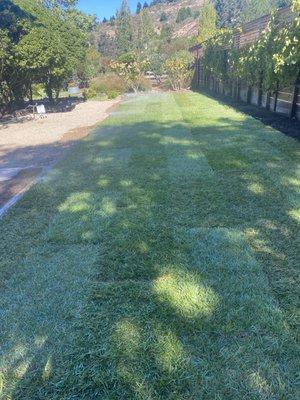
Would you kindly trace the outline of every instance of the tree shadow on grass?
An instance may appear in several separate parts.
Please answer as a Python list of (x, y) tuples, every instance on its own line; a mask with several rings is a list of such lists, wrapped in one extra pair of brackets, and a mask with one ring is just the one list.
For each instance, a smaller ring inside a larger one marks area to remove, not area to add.
[(299, 141), (300, 139), (300, 120), (290, 120), (287, 116), (278, 114), (261, 107), (260, 107), (242, 102), (238, 102), (230, 98), (220, 94), (212, 93), (208, 90), (203, 88), (197, 92), (203, 94), (206, 96), (219, 102), (220, 105), (228, 105), (249, 116), (250, 116), (265, 125), (272, 127), (277, 130)]
[[(276, 395), (293, 396), (295, 365), (294, 360), (293, 331), (288, 331), (273, 295), (287, 314), (294, 305), (295, 282), (289, 278), (295, 269), (294, 249), (291, 240), (298, 226), (293, 213), (296, 193), (294, 183), (296, 168), (289, 159), (287, 169), (281, 166), (282, 159), (258, 160), (265, 138), (258, 142), (258, 135), (246, 130), (240, 133), (241, 125), (229, 120), (220, 127), (202, 126), (191, 134), (185, 123), (166, 123), (146, 122), (103, 128), (78, 145), (55, 169), (46, 181), (33, 187), (1, 223), (6, 229), (2, 243), (3, 251), (11, 257), (9, 268), (14, 268), (3, 293), (8, 323), (3, 341), (4, 355), (8, 365), (7, 375), (12, 382), (10, 392), (15, 399), (95, 399), (157, 399), (240, 398), (267, 399)], [(13, 249), (11, 241), (23, 244), (17, 258), (8, 254)], [(11, 234), (20, 217), (25, 218), (22, 228)], [(268, 273), (272, 293), (261, 267)], [(23, 315), (28, 316), (28, 321), (17, 321)], [(279, 266), (281, 277), (273, 270)], [(268, 164), (274, 163), (274, 173)], [(44, 275), (44, 285), (39, 281)], [(20, 264), (21, 255), (26, 259)]]

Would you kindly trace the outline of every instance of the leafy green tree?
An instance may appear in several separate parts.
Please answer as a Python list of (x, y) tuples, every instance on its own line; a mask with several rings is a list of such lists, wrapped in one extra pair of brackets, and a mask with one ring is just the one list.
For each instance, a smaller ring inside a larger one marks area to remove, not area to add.
[(103, 71), (103, 67), (101, 63), (101, 56), (97, 49), (90, 47), (87, 51), (84, 59), (83, 62), (78, 65), (77, 72), (78, 77), (80, 81), (86, 83), (92, 79), (96, 77)]
[(164, 12), (162, 12), (160, 16), (160, 17), (159, 21), (162, 22), (167, 21), (168, 17), (166, 13)]
[(192, 11), (190, 7), (181, 7), (178, 11), (177, 17), (176, 19), (176, 23), (178, 23), (182, 22), (188, 18), (192, 17)]
[(121, 6), (117, 13), (116, 24), (116, 43), (119, 54), (130, 52), (133, 48), (133, 39), (134, 35), (133, 34), (132, 19), (130, 11), (127, 0), (122, 0)]
[(243, 6), (243, 0), (214, 0), (217, 13), (218, 27), (224, 28), (225, 27), (230, 27), (235, 26), (240, 24)]
[(153, 44), (154, 36), (155, 38), (155, 33), (153, 23), (150, 15), (148, 9), (143, 9), (139, 15), (138, 26), (137, 45), (139, 50), (142, 51), (147, 51), (150, 47), (151, 44)]
[(173, 30), (170, 24), (164, 24), (162, 27), (160, 34), (160, 39), (164, 42), (170, 42), (172, 37), (172, 32)]
[(46, 7), (50, 8), (59, 7), (68, 8), (73, 7), (77, 4), (78, 0), (42, 0), (42, 1)]
[(269, 13), (277, 8), (287, 5), (291, 4), (291, 0), (214, 0), (215, 10), (216, 8), (217, 14), (218, 26), (223, 28), (226, 27), (232, 27), (240, 25), (246, 22), (259, 17), (265, 14)]
[(211, 37), (216, 33), (216, 26), (217, 16), (216, 11), (213, 5), (210, 0), (205, 0), (205, 1), (200, 11), (199, 23), (198, 38), (198, 42), (201, 43), (205, 41)]
[(140, 13), (142, 9), (142, 5), (140, 1), (137, 3), (136, 14), (139, 14)]
[(269, 14), (270, 13), (274, 10), (283, 6), (289, 5), (291, 1), (285, 0), (245, 0), (243, 6), (241, 21), (243, 23), (257, 18), (265, 14)]
[(20, 7), (17, 1), (3, 0), (0, 4), (0, 21), (1, 43), (1, 73), (0, 96), (0, 102), (4, 103), (7, 106), (13, 102), (21, 102), (27, 90), (26, 83), (26, 77), (23, 71), (16, 66), (14, 55), (14, 49), (23, 36), (27, 34), (35, 18), (31, 13), (26, 11)]
[(142, 59), (138, 57), (138, 55), (132, 52), (121, 55), (116, 61), (112, 61), (111, 68), (124, 78), (127, 87), (135, 92), (139, 91), (141, 81), (143, 77), (149, 66), (149, 63), (147, 59)]
[(77, 75), (82, 70), (85, 63), (88, 44), (88, 35), (95, 23), (95, 18), (86, 15), (74, 8), (76, 1), (37, 0), (1, 0), (0, 5), (0, 75), (1, 80), (0, 91), (0, 102), (7, 104), (17, 102), (22, 102), (25, 97), (31, 97), (33, 84), (43, 84), (50, 99), (58, 95), (59, 91), (72, 77)]
[(44, 83), (46, 93), (50, 100), (59, 95), (59, 92), (70, 77), (71, 78), (80, 64), (84, 62), (86, 38), (81, 30), (77, 28), (72, 19), (58, 10), (49, 12), (37, 6), (36, 9), (36, 21), (29, 33), (20, 40), (15, 49), (15, 55), (17, 66), (27, 73), (27, 76), (31, 76), (33, 81)]
[(187, 51), (179, 51), (165, 61), (164, 65), (164, 69), (168, 76), (169, 82), (173, 90), (180, 90), (186, 88), (190, 85), (193, 71), (192, 73), (191, 65), (193, 61), (192, 55)]
[(115, 58), (117, 55), (118, 51), (115, 39), (105, 32), (101, 31), (98, 35), (97, 39), (98, 49), (101, 55), (106, 56), (104, 57)]
[(68, 20), (72, 22), (79, 30), (85, 33), (91, 33), (96, 26), (97, 26), (97, 21), (96, 23), (97, 18), (96, 15), (89, 15), (82, 12), (77, 9), (73, 8), (66, 11), (65, 14), (67, 16)]

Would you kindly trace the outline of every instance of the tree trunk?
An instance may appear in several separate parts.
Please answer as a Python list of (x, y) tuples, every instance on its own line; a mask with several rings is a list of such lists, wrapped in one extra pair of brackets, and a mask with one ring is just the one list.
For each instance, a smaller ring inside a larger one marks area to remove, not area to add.
[(279, 84), (279, 80), (277, 80), (276, 85), (276, 89), (274, 95), (274, 106), (273, 111), (276, 112), (277, 108), (278, 96)]
[(31, 103), (33, 101), (33, 97), (32, 84), (30, 84), (29, 89), (29, 99)]
[(60, 91), (60, 89), (56, 89), (55, 92), (55, 100), (57, 101), (59, 97)]
[(52, 87), (50, 83), (46, 84), (45, 85), (45, 91), (48, 98), (51, 104), (52, 102), (53, 104), (53, 94)]

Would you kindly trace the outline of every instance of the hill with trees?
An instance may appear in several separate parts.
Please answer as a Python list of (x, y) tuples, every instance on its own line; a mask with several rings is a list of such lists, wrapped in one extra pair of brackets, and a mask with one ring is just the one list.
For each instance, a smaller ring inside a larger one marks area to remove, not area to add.
[[(167, 24), (172, 33), (172, 37), (192, 37), (198, 35), (199, 21), (199, 17), (202, 7), (206, 0), (154, 0), (151, 2), (137, 2), (136, 12), (132, 16), (132, 22), (134, 29), (138, 26), (139, 15), (142, 10), (146, 8), (149, 10), (149, 15), (151, 19), (155, 32), (159, 34)], [(220, 28), (237, 26), (263, 15), (269, 13), (273, 10), (291, 4), (291, 0), (210, 0), (214, 7), (217, 13), (217, 24)], [(104, 33), (111, 38), (115, 37), (115, 15), (110, 20), (106, 20), (98, 26), (99, 35)]]

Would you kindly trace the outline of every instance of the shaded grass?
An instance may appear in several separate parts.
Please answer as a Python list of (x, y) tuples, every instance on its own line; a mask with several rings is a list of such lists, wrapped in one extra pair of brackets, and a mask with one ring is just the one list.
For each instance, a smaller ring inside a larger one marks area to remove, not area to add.
[(174, 95), (162, 93), (157, 95), (130, 96), (115, 113), (77, 147), (52, 171), (47, 180), (31, 189), (22, 200), (1, 222), (2, 236), (0, 265), (5, 289), (1, 294), (1, 351), (0, 378), (3, 383), (2, 394), (13, 399), (171, 399), (253, 399), (265, 400), (297, 398), (298, 349), (295, 341), (298, 279), (296, 241), (298, 230), (297, 211), (299, 188), (296, 142), (235, 111), (201, 95), (188, 93)]

